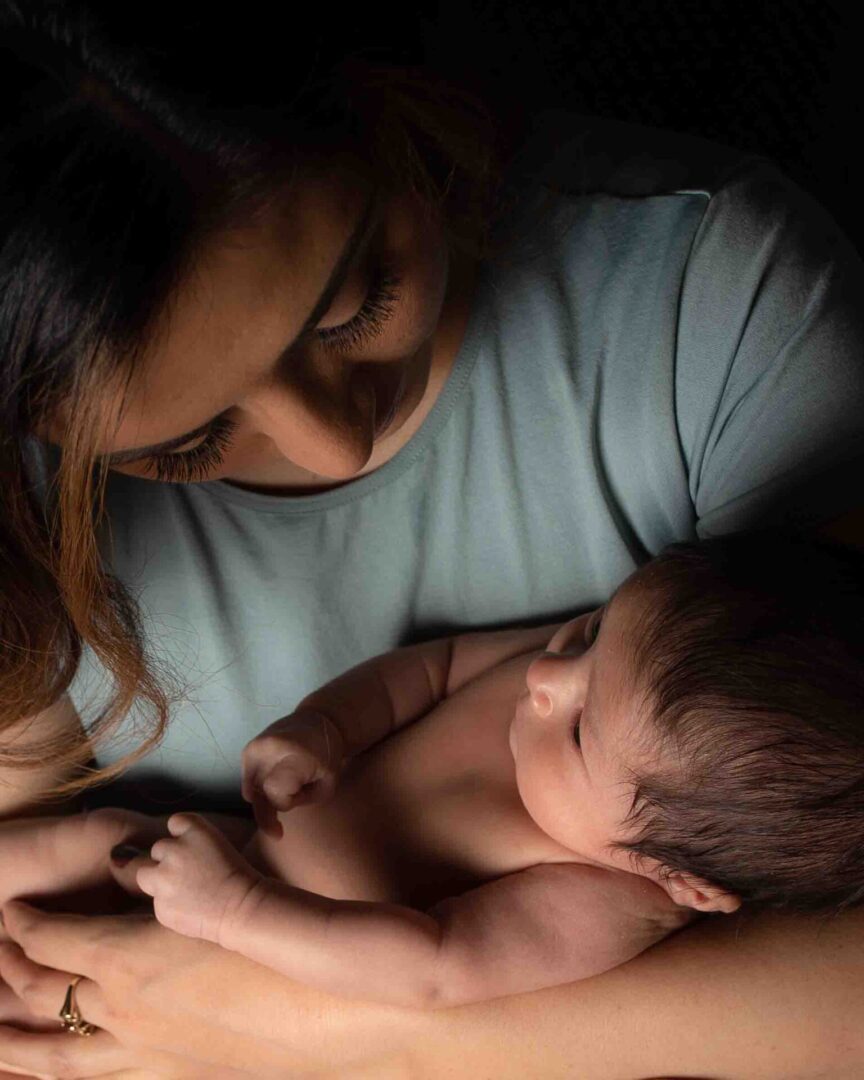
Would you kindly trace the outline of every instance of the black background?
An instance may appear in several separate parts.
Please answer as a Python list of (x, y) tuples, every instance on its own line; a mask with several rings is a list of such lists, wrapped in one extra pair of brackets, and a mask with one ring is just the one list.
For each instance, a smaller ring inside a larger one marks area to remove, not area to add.
[(861, 92), (864, 63), (854, 5), (840, 0), (597, 0), (516, 3), (512, 0), (445, 0), (413, 6), (411, 11), (368, 19), (356, 14), (359, 35), (374, 42), (399, 31), (399, 19), (416, 22), (421, 57), (495, 100), (532, 107), (548, 105), (696, 134), (771, 157), (792, 178), (824, 204), (864, 253), (864, 219), (860, 207), (862, 123)]

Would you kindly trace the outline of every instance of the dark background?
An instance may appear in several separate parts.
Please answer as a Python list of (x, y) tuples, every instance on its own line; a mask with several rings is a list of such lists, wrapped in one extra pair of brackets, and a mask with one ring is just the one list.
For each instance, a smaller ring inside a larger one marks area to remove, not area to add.
[(409, 17), (418, 19), (422, 58), (498, 101), (514, 100), (529, 107), (548, 105), (691, 133), (767, 155), (829, 210), (864, 254), (864, 220), (858, 195), (864, 173), (860, 164), (863, 57), (854, 4), (838, 0), (589, 0), (516, 3), (511, 0), (442, 0), (413, 7)]

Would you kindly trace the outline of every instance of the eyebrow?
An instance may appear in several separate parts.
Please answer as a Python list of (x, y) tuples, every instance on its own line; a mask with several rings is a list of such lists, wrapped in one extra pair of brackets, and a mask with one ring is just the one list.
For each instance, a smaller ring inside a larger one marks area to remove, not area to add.
[[(337, 261), (323, 290), (295, 339), (280, 354), (279, 359), (284, 359), (308, 330), (314, 327), (330, 306), (337, 292), (342, 286), (355, 257), (379, 223), (379, 200), (377, 192), (373, 192), (358, 220)], [(147, 446), (116, 451), (98, 456), (98, 460), (106, 466), (128, 463), (171, 451), (207, 433), (216, 422), (226, 415), (229, 410), (224, 410), (193, 430), (160, 443)]]

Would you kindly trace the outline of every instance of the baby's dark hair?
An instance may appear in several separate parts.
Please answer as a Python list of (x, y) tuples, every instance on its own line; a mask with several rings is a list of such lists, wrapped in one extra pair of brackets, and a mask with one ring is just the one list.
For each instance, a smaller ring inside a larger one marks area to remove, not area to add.
[(649, 600), (634, 635), (633, 672), (645, 702), (651, 737), (660, 734), (659, 766), (634, 774), (635, 790), (627, 825), (636, 829), (629, 841), (613, 846), (660, 862), (665, 870), (693, 873), (735, 894), (751, 908), (831, 914), (864, 902), (864, 555), (832, 543), (764, 532), (669, 546), (636, 579)]

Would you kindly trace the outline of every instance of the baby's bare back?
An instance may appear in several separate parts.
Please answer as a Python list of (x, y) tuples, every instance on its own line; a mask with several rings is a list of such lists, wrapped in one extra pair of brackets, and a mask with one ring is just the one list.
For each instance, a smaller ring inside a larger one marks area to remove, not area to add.
[(421, 909), (481, 883), (542, 862), (575, 862), (575, 855), (547, 836), (529, 817), (519, 797), (508, 737), (515, 702), (525, 686), (525, 672), (531, 657), (522, 656), (501, 665), (466, 685), (422, 718), (350, 762), (334, 797), (328, 804), (299, 807), (282, 816), (284, 836), (280, 842), (258, 837), (253, 845), (252, 858), (289, 883), (334, 898), (400, 902)]

